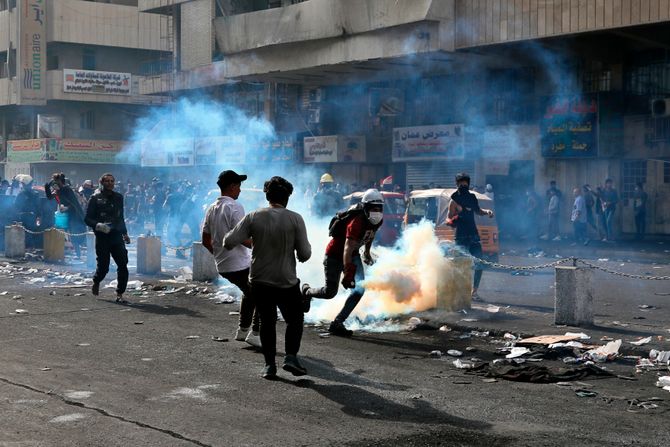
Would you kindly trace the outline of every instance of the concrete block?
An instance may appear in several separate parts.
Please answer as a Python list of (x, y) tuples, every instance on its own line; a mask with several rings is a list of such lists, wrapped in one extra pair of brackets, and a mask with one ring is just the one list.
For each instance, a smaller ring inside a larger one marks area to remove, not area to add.
[(555, 324), (561, 325), (578, 326), (588, 326), (593, 324), (593, 288), (592, 281), (593, 269), (581, 266), (577, 267), (571, 266), (558, 266), (555, 270)]
[(86, 232), (86, 262), (87, 268), (92, 269), (96, 269), (96, 259), (95, 240), (95, 236), (93, 232)]
[(161, 272), (161, 240), (157, 237), (149, 236), (147, 237), (141, 236), (137, 238), (137, 274), (156, 274)]
[(45, 231), (43, 238), (43, 253), (45, 261), (50, 262), (60, 262), (64, 261), (65, 245), (65, 234), (61, 231), (54, 228)]
[(11, 258), (23, 258), (26, 252), (25, 241), (25, 231), (21, 225), (5, 226), (5, 256)]
[(436, 308), (448, 311), (455, 311), (463, 309), (469, 309), (471, 306), (471, 290), (473, 278), (473, 263), (471, 258), (456, 254), (451, 258), (447, 258), (442, 268), (442, 273), (437, 279)]
[(193, 264), (192, 268), (193, 272), (193, 280), (198, 281), (214, 281), (219, 275), (214, 257), (202, 244), (201, 242), (193, 242), (192, 255)]

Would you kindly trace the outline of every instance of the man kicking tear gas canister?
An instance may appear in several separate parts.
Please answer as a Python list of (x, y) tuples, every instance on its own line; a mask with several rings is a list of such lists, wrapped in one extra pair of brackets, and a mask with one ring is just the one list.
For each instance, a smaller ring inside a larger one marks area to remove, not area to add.
[(365, 292), (361, 284), (364, 279), (364, 270), (360, 254), (360, 248), (364, 245), (363, 261), (370, 266), (373, 262), (370, 251), (373, 240), (377, 231), (383, 223), (383, 196), (377, 189), (369, 189), (364, 193), (361, 203), (352, 207), (348, 210), (337, 214), (331, 221), (329, 232), (331, 239), (327, 246), (324, 260), (325, 286), (318, 288), (312, 288), (307, 284), (303, 284), (302, 289), (305, 311), (309, 310), (311, 298), (331, 299), (337, 294), (341, 275), (343, 274), (341, 282), (345, 289), (352, 290), (343, 307), (335, 319), (329, 326), (329, 332), (335, 335), (348, 337), (354, 333), (345, 327), (344, 323), (353, 311)]

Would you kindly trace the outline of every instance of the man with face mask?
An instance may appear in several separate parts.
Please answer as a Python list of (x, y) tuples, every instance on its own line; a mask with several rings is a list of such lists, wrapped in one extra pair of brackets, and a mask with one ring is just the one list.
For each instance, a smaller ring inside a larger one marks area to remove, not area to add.
[(361, 204), (343, 213), (339, 213), (331, 224), (331, 239), (326, 248), (324, 267), (326, 285), (319, 288), (310, 288), (309, 284), (303, 284), (302, 289), (306, 312), (308, 311), (311, 298), (331, 299), (337, 294), (341, 275), (343, 274), (341, 282), (344, 288), (352, 290), (341, 311), (330, 325), (328, 331), (334, 335), (349, 337), (354, 333), (343, 325), (345, 321), (353, 311), (364, 294), (364, 289), (359, 285), (364, 279), (364, 271), (359, 249), (364, 246), (363, 261), (370, 266), (373, 262), (370, 250), (376, 233), (383, 223), (383, 196), (377, 189), (369, 189), (363, 195)]
[[(482, 258), (482, 248), (475, 220), (475, 214), (480, 215), (488, 215), (491, 219), (494, 215), (492, 210), (484, 209), (480, 208), (477, 197), (469, 191), (470, 181), (470, 176), (466, 173), (459, 173), (456, 177), (457, 191), (452, 194), (448, 214), (448, 218), (455, 228), (455, 242), (462, 250), (467, 251), (473, 256), (477, 258)], [(480, 299), (477, 293), (482, 275), (482, 270), (479, 264), (475, 262), (475, 268), (473, 285), (471, 295), (474, 300)]]

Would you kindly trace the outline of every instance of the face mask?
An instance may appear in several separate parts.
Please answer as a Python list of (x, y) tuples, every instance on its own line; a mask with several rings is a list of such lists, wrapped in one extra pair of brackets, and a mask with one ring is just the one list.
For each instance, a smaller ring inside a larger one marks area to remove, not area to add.
[(461, 185), (457, 187), (460, 193), (461, 191), (461, 193), (469, 191), (469, 187), (466, 185)]
[(382, 221), (383, 217), (383, 213), (381, 212), (370, 212), (368, 218), (369, 222), (374, 225), (376, 225)]

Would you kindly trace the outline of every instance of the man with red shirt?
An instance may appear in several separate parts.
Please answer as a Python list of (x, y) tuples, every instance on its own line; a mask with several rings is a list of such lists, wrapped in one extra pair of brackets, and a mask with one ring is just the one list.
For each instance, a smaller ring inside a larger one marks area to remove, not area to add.
[(364, 194), (360, 205), (352, 211), (346, 212), (347, 219), (331, 227), (331, 234), (332, 238), (326, 248), (326, 253), (324, 261), (324, 268), (326, 284), (320, 288), (310, 288), (309, 284), (303, 284), (302, 291), (307, 311), (311, 298), (319, 298), (330, 299), (337, 295), (341, 275), (343, 274), (341, 284), (347, 289), (353, 289), (342, 309), (333, 322), (329, 325), (329, 333), (340, 336), (350, 336), (354, 333), (345, 327), (344, 323), (359, 302), (364, 293), (364, 289), (359, 285), (364, 279), (364, 271), (359, 249), (364, 245), (363, 261), (370, 266), (373, 262), (370, 252), (371, 245), (377, 231), (383, 223), (383, 197), (377, 189), (369, 189)]

